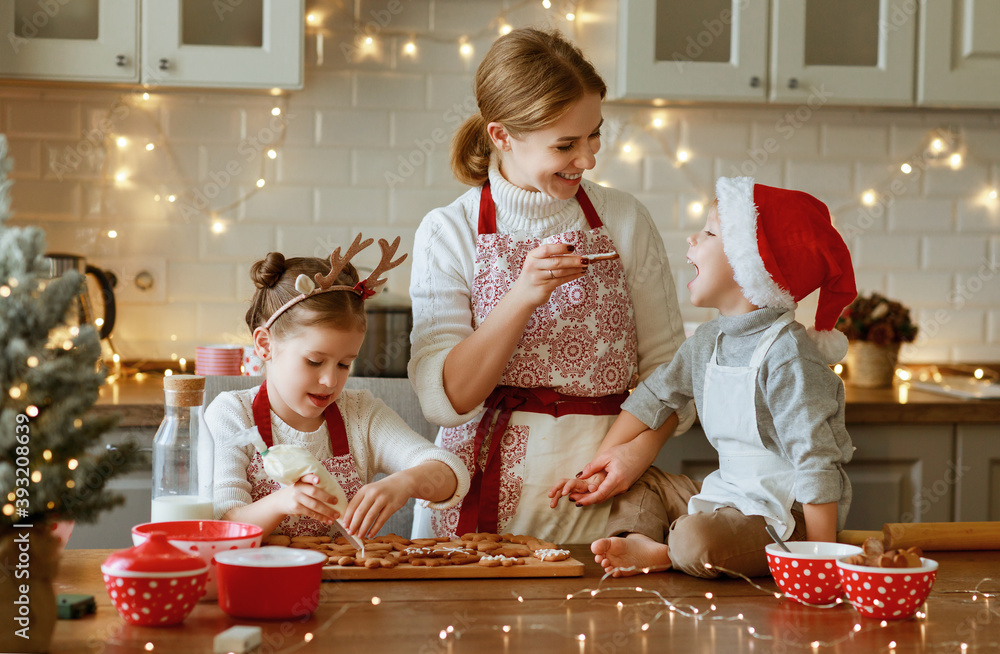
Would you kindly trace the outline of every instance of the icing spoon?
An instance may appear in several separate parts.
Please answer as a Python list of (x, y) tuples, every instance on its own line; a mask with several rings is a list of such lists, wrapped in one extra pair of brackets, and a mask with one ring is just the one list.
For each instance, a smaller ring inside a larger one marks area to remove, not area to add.
[(772, 525), (768, 524), (766, 526), (766, 531), (778, 546), (783, 550), (790, 553), (791, 551), (786, 545), (783, 540), (779, 537), (777, 533), (774, 529)]

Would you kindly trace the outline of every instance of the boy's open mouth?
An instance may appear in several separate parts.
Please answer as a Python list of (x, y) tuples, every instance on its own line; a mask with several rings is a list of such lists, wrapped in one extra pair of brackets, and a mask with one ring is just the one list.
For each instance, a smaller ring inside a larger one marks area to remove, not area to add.
[(310, 400), (314, 405), (319, 406), (324, 406), (328, 403), (330, 396), (329, 394), (325, 395), (316, 394), (308, 393), (307, 395)]

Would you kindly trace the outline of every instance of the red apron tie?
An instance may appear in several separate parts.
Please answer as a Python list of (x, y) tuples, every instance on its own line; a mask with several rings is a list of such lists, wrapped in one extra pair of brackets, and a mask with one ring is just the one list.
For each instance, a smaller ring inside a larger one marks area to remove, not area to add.
[[(485, 401), (485, 412), (478, 425), (472, 453), (474, 470), (469, 491), (463, 501), (457, 527), (457, 534), (476, 532), (497, 533), (498, 524), (501, 460), (500, 452), (502, 439), (513, 411), (521, 411), (546, 414), (556, 417), (573, 414), (596, 415), (615, 415), (619, 413), (621, 404), (628, 397), (628, 393), (591, 398), (571, 396), (559, 393), (550, 388), (533, 388), (529, 389), (507, 386), (498, 386)], [(479, 464), (485, 439), (492, 432), (484, 466), (480, 469)], [(491, 431), (494, 417), (496, 422)]]
[[(324, 411), (324, 416), (328, 429), (333, 457), (350, 454), (345, 424), (336, 403), (331, 403)], [(267, 383), (265, 379), (252, 403), (253, 417), (261, 437), (268, 448), (272, 447), (273, 439), (271, 420), (271, 411), (267, 391)]]

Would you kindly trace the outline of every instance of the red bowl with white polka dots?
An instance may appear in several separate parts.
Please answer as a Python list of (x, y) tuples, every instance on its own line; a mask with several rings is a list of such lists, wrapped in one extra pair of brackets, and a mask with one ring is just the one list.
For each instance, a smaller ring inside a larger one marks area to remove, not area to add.
[(862, 549), (856, 546), (838, 543), (803, 541), (785, 542), (791, 552), (785, 552), (776, 544), (769, 544), (764, 548), (771, 573), (780, 590), (789, 598), (807, 605), (827, 605), (835, 602), (843, 593), (836, 563), (839, 558), (861, 553)]
[(921, 566), (913, 568), (886, 568), (855, 565), (838, 559), (837, 565), (844, 588), (851, 603), (861, 616), (883, 620), (905, 619), (911, 617), (926, 600), (930, 593), (937, 575), (938, 563), (932, 559), (921, 558)]
[(104, 583), (114, 607), (126, 622), (140, 626), (170, 626), (183, 621), (203, 594), (209, 569), (200, 558), (185, 553), (169, 543), (164, 532), (154, 532), (142, 545), (111, 554), (101, 566)]

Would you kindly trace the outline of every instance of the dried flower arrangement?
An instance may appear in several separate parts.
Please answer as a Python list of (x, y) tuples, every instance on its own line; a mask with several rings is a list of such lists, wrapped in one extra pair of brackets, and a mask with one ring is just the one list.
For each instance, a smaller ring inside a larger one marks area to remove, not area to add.
[(890, 300), (873, 291), (870, 295), (859, 295), (843, 312), (836, 325), (837, 329), (843, 332), (849, 340), (859, 340), (882, 346), (895, 343), (912, 342), (916, 337), (919, 328), (911, 321), (910, 310), (898, 302)]

